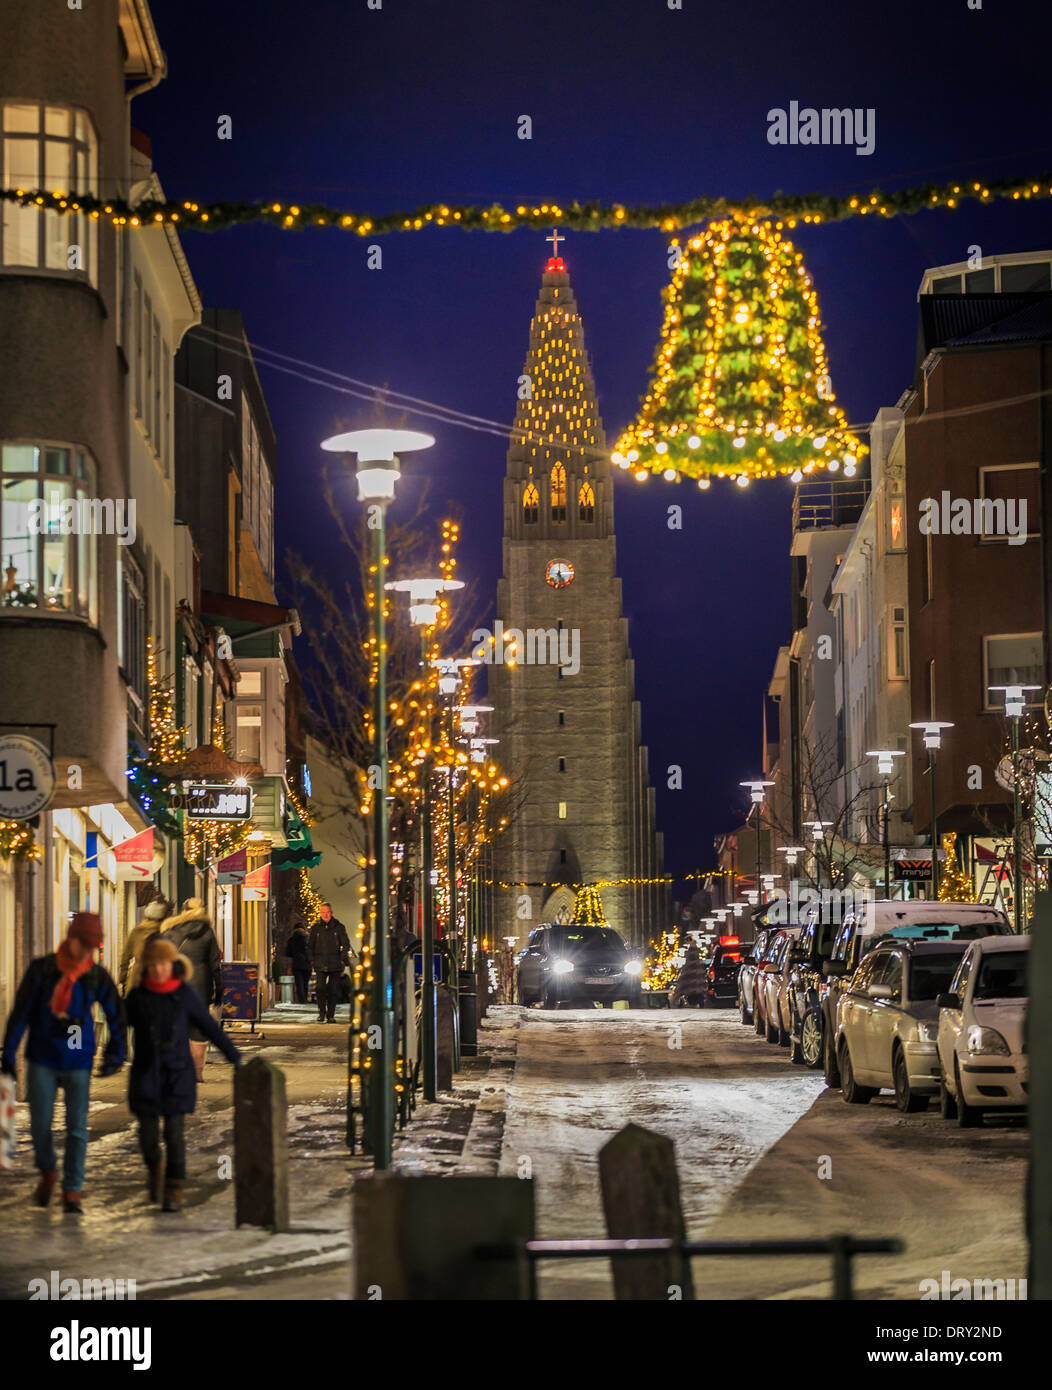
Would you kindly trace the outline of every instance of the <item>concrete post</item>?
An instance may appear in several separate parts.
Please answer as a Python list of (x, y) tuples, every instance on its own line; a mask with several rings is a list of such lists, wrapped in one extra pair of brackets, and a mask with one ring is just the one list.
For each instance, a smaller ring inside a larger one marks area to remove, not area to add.
[(234, 1121), (236, 1225), (247, 1224), (268, 1227), (275, 1231), (288, 1231), (289, 1223), (286, 1087), (284, 1073), (258, 1056), (237, 1069), (234, 1078)]
[[(667, 1238), (682, 1242), (685, 1236), (673, 1142), (667, 1138), (629, 1123), (599, 1150), (600, 1183), (607, 1233), (609, 1238)], [(694, 1296), (689, 1261), (678, 1253), (647, 1258), (611, 1259), (616, 1300), (692, 1300)]]

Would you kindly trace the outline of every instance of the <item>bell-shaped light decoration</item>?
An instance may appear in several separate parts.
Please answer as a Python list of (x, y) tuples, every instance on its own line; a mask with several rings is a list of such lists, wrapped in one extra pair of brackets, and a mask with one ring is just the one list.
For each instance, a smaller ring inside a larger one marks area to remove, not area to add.
[(834, 396), (829, 375), (816, 296), (800, 254), (781, 234), (781, 225), (737, 214), (712, 224), (680, 247), (680, 258), (665, 296), (665, 318), (651, 382), (635, 422), (619, 437), (612, 459), (628, 459), (640, 477), (645, 471), (696, 478), (733, 477), (743, 486), (753, 477), (767, 477), (841, 464), (850, 476), (865, 448), (854, 436)]

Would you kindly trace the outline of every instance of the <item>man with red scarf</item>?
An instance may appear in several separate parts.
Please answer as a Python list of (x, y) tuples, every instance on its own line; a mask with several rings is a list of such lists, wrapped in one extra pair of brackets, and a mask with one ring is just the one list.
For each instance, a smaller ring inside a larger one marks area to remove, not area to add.
[(74, 912), (67, 936), (54, 953), (32, 960), (19, 987), (5, 1031), (0, 1065), (5, 1073), (15, 1076), (15, 1059), (22, 1036), (27, 1032), (27, 1088), (35, 1163), (41, 1175), (32, 1199), (37, 1206), (48, 1206), (55, 1184), (58, 1161), (51, 1127), (58, 1088), (65, 1093), (66, 1137), (63, 1168), (62, 1207), (67, 1214), (80, 1215), (88, 1136), (88, 1111), (91, 1070), (96, 1048), (93, 1005), (101, 1005), (110, 1031), (99, 1075), (107, 1076), (117, 1072), (128, 1056), (123, 1009), (114, 981), (93, 955), (104, 942), (100, 916), (89, 912)]

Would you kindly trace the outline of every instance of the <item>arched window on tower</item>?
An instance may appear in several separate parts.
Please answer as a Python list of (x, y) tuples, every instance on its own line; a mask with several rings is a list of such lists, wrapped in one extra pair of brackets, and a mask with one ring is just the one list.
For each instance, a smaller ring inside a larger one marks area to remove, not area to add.
[(595, 496), (591, 483), (587, 480), (581, 484), (578, 497), (579, 521), (584, 522), (594, 522)]
[(566, 472), (564, 466), (558, 462), (551, 471), (551, 521), (556, 522), (566, 522), (567, 493)]
[(539, 515), (539, 493), (535, 484), (531, 482), (524, 491), (522, 499), (524, 522), (528, 524), (537, 522)]

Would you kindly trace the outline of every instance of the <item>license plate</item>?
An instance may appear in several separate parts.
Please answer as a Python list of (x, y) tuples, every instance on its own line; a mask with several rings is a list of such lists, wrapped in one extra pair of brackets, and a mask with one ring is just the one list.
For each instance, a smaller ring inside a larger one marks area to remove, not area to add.
[(601, 985), (610, 983), (607, 977), (597, 976), (590, 977), (586, 977), (586, 983), (592, 985)]

